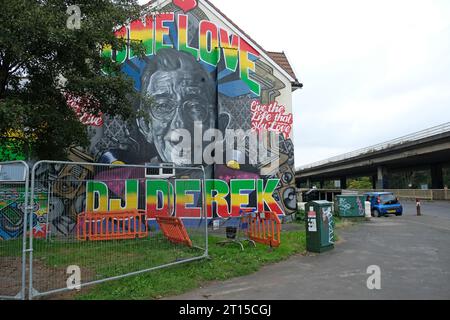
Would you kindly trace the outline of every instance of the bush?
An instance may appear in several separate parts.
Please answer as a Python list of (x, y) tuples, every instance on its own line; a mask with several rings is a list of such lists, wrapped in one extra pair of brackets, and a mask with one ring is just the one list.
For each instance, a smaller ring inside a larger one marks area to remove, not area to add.
[(296, 220), (301, 221), (305, 221), (306, 217), (305, 212), (304, 210), (298, 210), (296, 216)]
[(355, 190), (359, 190), (372, 189), (372, 183), (369, 177), (363, 177), (349, 181), (348, 188), (348, 189)]

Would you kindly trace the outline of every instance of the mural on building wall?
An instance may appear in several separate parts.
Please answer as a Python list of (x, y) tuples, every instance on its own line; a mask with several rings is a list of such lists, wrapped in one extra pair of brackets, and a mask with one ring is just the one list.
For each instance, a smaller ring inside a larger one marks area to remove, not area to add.
[[(145, 207), (150, 214), (151, 219), (160, 214), (167, 214), (171, 210), (170, 214), (175, 214), (172, 210), (176, 208), (176, 215), (183, 218), (201, 218), (201, 180), (195, 179), (179, 179), (169, 183), (165, 180), (154, 179), (150, 180), (140, 179), (129, 179), (125, 181), (110, 180), (106, 182), (98, 181), (91, 181), (87, 182), (86, 210), (90, 212), (99, 211), (113, 211), (123, 209), (140, 209), (140, 199), (145, 199)], [(265, 181), (261, 179), (234, 179), (229, 182), (214, 179), (205, 181), (207, 214), (210, 219), (215, 215), (213, 207), (217, 207), (217, 215), (222, 218), (239, 217), (243, 207), (260, 211), (265, 211), (265, 205), (271, 211), (281, 215), (283, 212), (272, 196), (279, 182), (278, 178)], [(256, 194), (256, 205), (252, 208), (250, 196)]]
[[(122, 64), (122, 71), (133, 79), (135, 90), (151, 100), (135, 101), (135, 108), (146, 113), (148, 118), (137, 119), (132, 123), (101, 115), (97, 117), (84, 113), (78, 106), (76, 97), (68, 97), (68, 103), (78, 114), (82, 122), (88, 126), (91, 143), (87, 149), (73, 148), (69, 160), (91, 163), (118, 164), (174, 163), (178, 165), (195, 164), (206, 164), (206, 195), (208, 215), (212, 217), (226, 217), (239, 215), (241, 207), (250, 207), (260, 210), (268, 210), (291, 216), (296, 210), (294, 159), (294, 148), (292, 140), (292, 110), (276, 101), (285, 94), (290, 94), (290, 82), (277, 76), (273, 66), (263, 58), (261, 52), (239, 35), (232, 32), (221, 23), (212, 21), (199, 0), (174, 0), (158, 10), (159, 14), (149, 15), (115, 31), (117, 37), (142, 41), (146, 49), (146, 58), (137, 58), (130, 47), (117, 52), (106, 47), (101, 54)], [(74, 232), (77, 214), (87, 209), (97, 210), (136, 207), (164, 211), (166, 204), (158, 193), (170, 192), (166, 181), (157, 189), (158, 181), (146, 182), (145, 178), (119, 169), (115, 175), (124, 181), (120, 187), (109, 185), (99, 172), (88, 166), (53, 166), (46, 169), (57, 182), (66, 178), (72, 182), (67, 185), (56, 184), (52, 187), (52, 182), (44, 179), (38, 184), (41, 189), (56, 195), (48, 204), (50, 212), (49, 226), (52, 234), (66, 234)], [(232, 158), (220, 163), (203, 163), (201, 156), (212, 140), (191, 141), (192, 152), (181, 159), (173, 156), (182, 140), (172, 132), (183, 129), (195, 136), (199, 127), (201, 138), (210, 129), (218, 129), (222, 134), (224, 144), (233, 149), (235, 142), (226, 140), (227, 130), (238, 130), (262, 133), (273, 132), (278, 134), (278, 146), (275, 153), (272, 142), (263, 139), (256, 158), (265, 153), (264, 161), (250, 162), (255, 152), (247, 140), (243, 149), (233, 150)], [(177, 215), (184, 217), (197, 217), (199, 177), (192, 173), (189, 181), (173, 182), (171, 189), (175, 203), (169, 208), (177, 208)], [(46, 228), (45, 218), (36, 214), (36, 231)], [(270, 159), (276, 155), (280, 165), (272, 169)], [(94, 177), (91, 185), (84, 180), (88, 177)]]

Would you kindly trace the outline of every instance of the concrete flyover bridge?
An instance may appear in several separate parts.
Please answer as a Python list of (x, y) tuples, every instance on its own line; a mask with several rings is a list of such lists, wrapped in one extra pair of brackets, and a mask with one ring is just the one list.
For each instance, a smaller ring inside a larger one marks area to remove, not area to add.
[(369, 147), (297, 168), (296, 173), (297, 186), (305, 185), (310, 188), (312, 182), (320, 183), (319, 188), (323, 188), (324, 181), (334, 180), (340, 182), (339, 189), (347, 189), (347, 178), (361, 176), (371, 176), (374, 189), (387, 189), (391, 188), (387, 179), (388, 173), (392, 171), (425, 169), (430, 171), (431, 178), (431, 189), (444, 189), (444, 179), (443, 168), (450, 165), (450, 121), (441, 125)]

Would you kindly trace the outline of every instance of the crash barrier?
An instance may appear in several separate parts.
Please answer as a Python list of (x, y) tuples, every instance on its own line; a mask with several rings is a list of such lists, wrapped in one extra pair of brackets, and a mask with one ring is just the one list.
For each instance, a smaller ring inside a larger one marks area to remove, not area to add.
[[(83, 162), (82, 153), (77, 153), (70, 158), (79, 162), (42, 161), (35, 164), (31, 171), (30, 197), (36, 200), (34, 209), (29, 212), (28, 252), (29, 270), (26, 293), (30, 299), (59, 293), (113, 280), (121, 279), (159, 269), (206, 258), (208, 254), (208, 234), (206, 215), (204, 187), (205, 175), (203, 167), (180, 167), (173, 165), (118, 165)], [(184, 205), (176, 205), (176, 197), (179, 193), (182, 199), (189, 203), (190, 217), (184, 224), (184, 230), (192, 243), (190, 247), (169, 240), (156, 220), (156, 216), (177, 216), (186, 214)], [(181, 192), (190, 193), (182, 198)]]
[(261, 244), (268, 245), (271, 247), (279, 247), (281, 243), (280, 237), (281, 231), (281, 222), (277, 214), (270, 212), (254, 212), (244, 217), (248, 223), (247, 232), (248, 238), (256, 242)]
[(167, 239), (173, 243), (184, 245), (188, 247), (192, 247), (193, 245), (191, 240), (189, 236), (181, 219), (174, 217), (170, 217), (156, 216), (156, 220), (160, 227), (164, 235)]
[(77, 239), (81, 241), (104, 241), (113, 240), (142, 239), (148, 237), (147, 215), (144, 210), (130, 210), (106, 212), (84, 212), (77, 216)]
[(29, 167), (24, 161), (12, 161), (10, 162), (0, 162), (0, 299), (12, 299), (16, 300), (25, 299), (26, 250), (27, 216), (27, 212), (29, 200)]

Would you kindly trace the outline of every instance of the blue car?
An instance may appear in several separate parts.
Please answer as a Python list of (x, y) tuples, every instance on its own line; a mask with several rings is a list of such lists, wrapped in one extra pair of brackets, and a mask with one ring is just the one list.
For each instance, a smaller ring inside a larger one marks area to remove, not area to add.
[(372, 216), (376, 217), (380, 217), (389, 214), (394, 214), (397, 216), (402, 216), (403, 212), (403, 208), (399, 201), (398, 197), (395, 197), (393, 193), (389, 192), (372, 192), (364, 194), (371, 203), (371, 208)]

